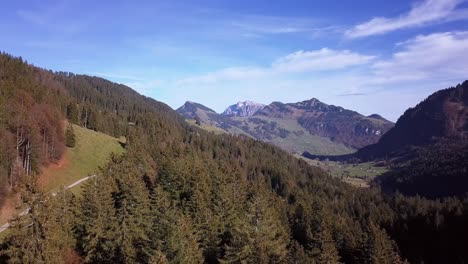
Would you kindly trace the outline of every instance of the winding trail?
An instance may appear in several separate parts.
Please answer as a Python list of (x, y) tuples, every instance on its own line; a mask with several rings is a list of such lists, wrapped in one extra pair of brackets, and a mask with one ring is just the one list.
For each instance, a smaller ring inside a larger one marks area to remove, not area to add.
[[(92, 175), (81, 179), (65, 187), (66, 189), (70, 189), (93, 177), (97, 176), (96, 175)], [(11, 224), (7, 223), (1, 226), (0, 227), (0, 233), (5, 232), (3, 231), (7, 230), (10, 225)], [(25, 209), (27, 210), (22, 211), (19, 215), (19, 216), (23, 216), (29, 213), (29, 208)], [(55, 192), (50, 195), (55, 196), (56, 196), (56, 194)]]

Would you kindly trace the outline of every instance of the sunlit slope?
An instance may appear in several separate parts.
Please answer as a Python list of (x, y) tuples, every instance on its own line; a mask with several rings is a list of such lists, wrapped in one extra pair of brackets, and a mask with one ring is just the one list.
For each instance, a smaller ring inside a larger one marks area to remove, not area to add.
[(122, 154), (124, 150), (121, 144), (123, 141), (105, 134), (97, 132), (74, 125), (73, 127), (76, 139), (76, 144), (74, 148), (68, 148), (62, 159), (58, 164), (54, 164), (43, 170), (39, 181), (46, 191), (54, 191), (60, 188), (60, 186), (67, 186), (89, 175), (94, 174), (99, 167), (104, 165), (112, 153), (118, 154)]

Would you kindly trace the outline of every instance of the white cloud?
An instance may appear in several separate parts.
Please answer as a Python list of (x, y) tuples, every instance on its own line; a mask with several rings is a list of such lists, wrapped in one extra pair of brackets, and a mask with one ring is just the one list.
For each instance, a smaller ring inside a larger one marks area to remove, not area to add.
[[(63, 34), (76, 34), (82, 32), (90, 27), (94, 23), (89, 15), (81, 16), (77, 15), (71, 1), (60, 0), (48, 5), (37, 5), (31, 2), (27, 9), (22, 9), (16, 10), (16, 15), (22, 20), (30, 25), (57, 31)], [(39, 0), (37, 3), (42, 3)]]
[(274, 62), (272, 68), (278, 72), (295, 72), (318, 71), (341, 69), (368, 63), (374, 59), (375, 57), (352, 52), (347, 50), (333, 50), (326, 48), (321, 48), (323, 49), (312, 51), (298, 51), (283, 57)]
[(229, 16), (234, 16), (226, 21), (228, 23), (223, 23), (224, 28), (228, 27), (232, 27), (251, 34), (261, 34), (259, 35), (268, 34), (288, 34), (295, 33), (308, 32), (312, 30), (317, 27), (317, 21), (309, 18), (299, 17), (266, 16), (254, 15), (243, 15), (239, 16), (237, 15), (229, 14)]
[(194, 76), (193, 76), (176, 81), (176, 84), (180, 86), (187, 85), (197, 84), (216, 83), (220, 81), (239, 80), (246, 79), (250, 79), (264, 76), (269, 74), (268, 70), (262, 68), (250, 67), (231, 67), (233, 68), (228, 68), (217, 71), (210, 73)]
[[(378, 113), (394, 121), (409, 107), (413, 106), (436, 90), (454, 85), (468, 78), (468, 31), (464, 32), (446, 32), (418, 36), (396, 45), (396, 51), (388, 58), (365, 55), (354, 51), (323, 49), (308, 51), (298, 51), (273, 60), (269, 67), (247, 67), (227, 68), (202, 75), (189, 77), (166, 85), (170, 90), (164, 99), (174, 107), (178, 107), (186, 100), (196, 101), (220, 111), (234, 101), (251, 100), (267, 103), (274, 101), (293, 102), (316, 97), (327, 103), (339, 105), (367, 114)], [(349, 97), (342, 94), (362, 96)]]
[(468, 18), (468, 13), (466, 9), (456, 9), (459, 4), (466, 0), (424, 0), (413, 5), (412, 9), (407, 13), (394, 18), (376, 17), (367, 22), (354, 26), (351, 30), (346, 31), (345, 35), (350, 38), (356, 38), (382, 34), (400, 29), (418, 27), (434, 23), (453, 20), (464, 19)]
[(177, 85), (184, 85), (214, 83), (225, 81), (241, 80), (263, 78), (270, 78), (273, 76), (282, 76), (297, 73), (305, 73), (320, 72), (343, 69), (365, 64), (370, 62), (376, 57), (352, 52), (347, 50), (334, 50), (325, 48), (319, 50), (309, 51), (298, 51), (287, 55), (276, 60), (268, 67), (238, 67), (226, 68), (221, 70), (206, 74), (189, 77), (178, 81)]
[(394, 53), (390, 59), (377, 62), (372, 66), (375, 70), (376, 80), (382, 82), (410, 81), (427, 80), (429, 79), (436, 80), (446, 79), (444, 80), (456, 79), (462, 77), (467, 77), (468, 73), (468, 31), (463, 32), (452, 32), (436, 33), (428, 35), (421, 35), (397, 45), (401, 51)]
[(260, 34), (280, 34), (295, 33), (307, 31), (308, 29), (306, 28), (293, 25), (284, 25), (254, 24), (250, 24), (238, 22), (232, 22), (231, 25), (245, 31)]

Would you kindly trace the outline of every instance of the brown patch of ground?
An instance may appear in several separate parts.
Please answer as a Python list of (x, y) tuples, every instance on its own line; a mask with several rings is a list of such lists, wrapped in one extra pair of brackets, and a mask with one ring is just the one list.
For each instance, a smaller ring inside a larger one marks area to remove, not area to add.
[[(8, 196), (0, 207), (0, 225), (1, 225), (7, 222), (20, 212), (19, 205), (20, 207), (20, 198), (19, 193), (13, 193)], [(64, 154), (60, 160), (56, 163), (52, 163), (48, 166), (42, 169), (42, 172), (38, 179), (38, 183), (43, 189), (49, 182), (54, 172), (61, 170), (66, 169), (69, 164), (68, 155)]]
[(5, 200), (1, 208), (0, 209), (0, 225), (2, 225), (9, 221), (11, 219), (19, 212), (20, 198), (18, 193), (14, 194), (10, 194)]
[(51, 179), (52, 175), (58, 170), (62, 170), (66, 169), (69, 165), (70, 163), (67, 155), (64, 152), (64, 154), (60, 160), (55, 163), (50, 164), (50, 165), (42, 169), (41, 174), (39, 177), (38, 181), (39, 187), (40, 185), (43, 189), (48, 184)]
[(353, 177), (349, 177), (344, 179), (343, 180), (343, 181), (350, 184), (355, 187), (362, 188), (369, 188), (370, 186), (368, 181), (358, 178)]

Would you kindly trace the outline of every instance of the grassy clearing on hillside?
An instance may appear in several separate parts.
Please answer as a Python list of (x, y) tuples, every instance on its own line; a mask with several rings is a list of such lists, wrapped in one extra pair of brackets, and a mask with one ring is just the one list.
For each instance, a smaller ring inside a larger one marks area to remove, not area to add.
[(385, 166), (378, 166), (375, 162), (371, 162), (352, 164), (345, 163), (341, 162), (329, 161), (323, 161), (307, 159), (302, 157), (304, 159), (311, 165), (320, 167), (326, 171), (332, 176), (341, 178), (342, 180), (351, 184), (358, 187), (368, 187), (371, 180), (380, 175), (388, 171), (388, 168)]
[[(56, 191), (62, 186), (66, 186), (73, 183), (78, 180), (95, 173), (99, 166), (103, 166), (109, 158), (111, 153), (122, 154), (124, 151), (119, 139), (74, 125), (73, 126), (76, 138), (76, 146), (73, 148), (68, 148), (62, 159), (59, 163), (51, 165), (44, 169), (40, 177), (40, 183), (48, 192)], [(72, 191), (80, 189), (75, 187)]]
[[(276, 123), (277, 127), (289, 131), (289, 134), (283, 138), (279, 136), (273, 136), (271, 140), (267, 140), (265, 141), (271, 143), (289, 152), (300, 154), (306, 151), (319, 155), (339, 155), (353, 153), (355, 150), (346, 146), (342, 143), (334, 142), (330, 139), (326, 137), (322, 137), (311, 134), (294, 119), (276, 118), (260, 116), (256, 116), (254, 117), (268, 122), (272, 122)], [(249, 118), (234, 118), (235, 120), (243, 122), (247, 127), (248, 125), (250, 131), (254, 131), (258, 127), (262, 125), (249, 122)]]
[[(95, 173), (99, 166), (104, 166), (112, 153), (121, 154), (125, 151), (120, 142), (124, 142), (124, 138), (120, 139), (114, 138), (110, 136), (74, 125), (73, 128), (75, 133), (76, 145), (74, 148), (68, 148), (61, 160), (56, 164), (52, 164), (42, 170), (39, 180), (39, 184), (49, 193), (58, 191), (61, 186), (67, 186), (87, 176)], [(22, 208), (17, 208), (13, 195), (8, 201), (12, 204), (6, 205), (2, 208), (0, 220), (0, 225), (6, 223), (9, 219), (23, 210)], [(81, 185), (77, 185), (70, 190), (78, 196), (81, 190)], [(0, 241), (7, 235), (8, 229), (0, 234)]]
[(212, 133), (219, 134), (226, 133), (226, 131), (219, 128), (215, 126), (203, 123), (201, 126), (196, 124), (196, 120), (192, 119), (187, 119), (186, 121), (188, 124), (200, 127), (205, 130), (209, 132), (214, 132)]

